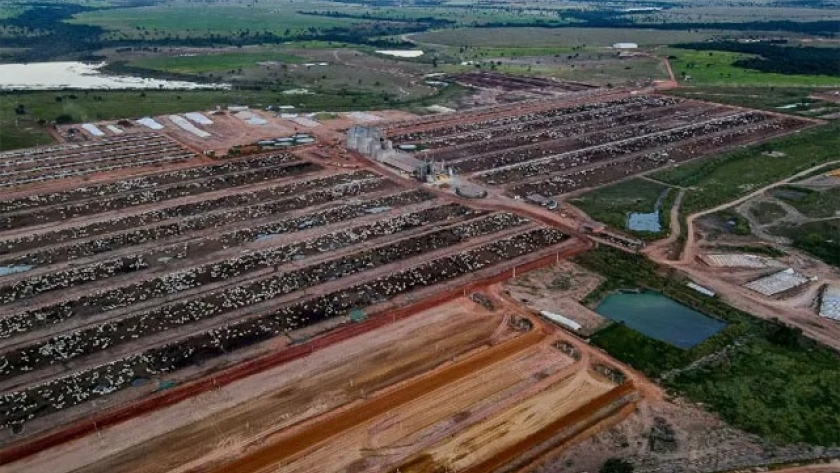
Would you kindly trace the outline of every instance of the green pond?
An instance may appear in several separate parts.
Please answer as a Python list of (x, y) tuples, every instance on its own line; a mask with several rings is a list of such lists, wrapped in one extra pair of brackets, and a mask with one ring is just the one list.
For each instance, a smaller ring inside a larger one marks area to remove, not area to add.
[(622, 292), (607, 296), (595, 309), (598, 314), (617, 322), (623, 323), (628, 327), (655, 339), (668, 343), (683, 349), (688, 349), (700, 343), (726, 327), (725, 323), (696, 311), (656, 292), (644, 292), (636, 293)]

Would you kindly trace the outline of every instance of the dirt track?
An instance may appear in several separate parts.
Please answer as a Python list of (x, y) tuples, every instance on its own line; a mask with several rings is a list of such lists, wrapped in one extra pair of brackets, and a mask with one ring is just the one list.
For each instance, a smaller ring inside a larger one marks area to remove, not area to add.
[(527, 395), (533, 390), (541, 388), (543, 383), (538, 377), (568, 376), (567, 371), (580, 369), (572, 360), (543, 343), (528, 348), (499, 362), (495, 363), (391, 410), (367, 422), (361, 423), (338, 435), (297, 459), (281, 467), (284, 473), (299, 473), (354, 470), (382, 471), (406, 456), (454, 433), (505, 404)]
[(694, 222), (697, 218), (726, 209), (744, 202), (754, 197), (761, 195), (771, 189), (788, 183), (798, 178), (806, 175), (818, 169), (831, 165), (840, 164), (839, 160), (821, 164), (802, 171), (777, 182), (770, 184), (739, 198), (721, 205), (692, 214), (686, 217), (687, 226), (686, 233), (686, 240), (679, 263), (684, 264), (689, 264), (694, 261), (696, 254), (696, 236), (694, 226)]
[(289, 436), (256, 451), (243, 458), (213, 470), (220, 473), (254, 473), (262, 471), (302, 453), (314, 446), (361, 423), (368, 421), (378, 415), (429, 393), (439, 388), (471, 374), (480, 369), (513, 355), (539, 341), (546, 335), (541, 330), (534, 330), (517, 338), (481, 352), (463, 361), (450, 366), (421, 379), (418, 379), (365, 403), (352, 407), (329, 418), (326, 425), (313, 425), (303, 426)]
[(802, 466), (773, 470), (777, 473), (836, 473), (840, 472), (840, 461), (834, 460), (827, 464), (819, 464), (804, 466)]
[[(467, 471), (486, 472), (493, 465), (505, 464), (524, 453), (522, 447), (543, 444), (533, 455), (539, 456), (546, 449), (570, 439), (614, 414), (629, 402), (638, 398), (637, 389), (631, 382), (616, 390), (606, 381), (593, 378), (584, 367), (593, 358), (605, 358), (586, 347), (579, 347), (586, 353), (582, 360), (557, 375), (561, 380), (551, 376), (497, 408), (480, 406), (478, 412), (460, 406), (469, 394), (480, 395), (481, 388), (454, 387), (461, 382), (474, 382), (477, 376), (488, 377), (503, 386), (493, 391), (507, 392), (501, 371), (498, 379), (490, 373), (461, 373), (457, 364), (389, 391), (354, 411), (346, 411), (318, 420), (328, 432), (318, 431), (317, 426), (305, 425), (270, 445), (258, 450), (246, 459), (221, 468), (215, 471), (256, 472), (270, 471), (270, 465), (278, 465), (283, 472), (334, 471), (381, 471), (388, 463), (388, 458), (405, 456), (430, 442), (443, 441), (443, 449), (451, 442), (460, 460), (479, 463)], [(468, 419), (476, 418), (472, 426), (462, 431), (455, 425), (441, 431), (428, 426), (454, 411)], [(478, 364), (478, 357), (489, 357), (489, 365), (497, 364), (505, 357), (506, 370), (514, 369), (516, 358), (508, 351), (498, 355), (485, 351), (460, 365), (466, 367), (468, 361)], [(419, 465), (410, 459), (398, 471), (426, 471), (428, 454), (422, 453)], [(491, 448), (465, 460), (464, 453), (474, 447), (455, 447), (461, 439), (471, 445)], [(498, 296), (498, 287), (488, 288), (489, 294)], [(521, 354), (531, 349), (519, 347), (513, 350)], [(501, 301), (505, 308), (512, 307), (509, 301)], [(407, 398), (401, 395), (409, 389), (413, 391)], [(482, 441), (472, 435), (489, 436)], [(416, 389), (412, 388), (417, 381), (423, 384)], [(504, 432), (497, 431), (500, 425), (506, 426)], [(438, 383), (444, 376), (451, 379)], [(530, 336), (542, 338), (533, 331)], [(632, 379), (636, 375), (628, 370)], [(471, 389), (476, 393), (464, 393)]]

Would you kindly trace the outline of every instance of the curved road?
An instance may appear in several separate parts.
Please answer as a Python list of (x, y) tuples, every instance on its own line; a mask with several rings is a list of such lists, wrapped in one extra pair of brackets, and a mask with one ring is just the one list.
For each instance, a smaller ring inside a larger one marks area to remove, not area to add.
[[(821, 168), (833, 165), (840, 164), (840, 160), (835, 160), (816, 166), (809, 168), (789, 177), (763, 187), (755, 191), (729, 202), (719, 205), (715, 207), (694, 213), (687, 217), (686, 241), (679, 264), (690, 264), (694, 259), (695, 234), (694, 229), (694, 220), (700, 217), (726, 209), (744, 202), (769, 190), (789, 183), (794, 180), (806, 175)], [(670, 261), (662, 261), (666, 264), (674, 264)]]

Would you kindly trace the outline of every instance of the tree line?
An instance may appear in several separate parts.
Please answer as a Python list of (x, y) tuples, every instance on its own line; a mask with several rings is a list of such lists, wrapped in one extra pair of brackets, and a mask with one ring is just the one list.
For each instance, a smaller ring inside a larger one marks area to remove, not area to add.
[(828, 48), (793, 46), (782, 44), (778, 41), (741, 42), (737, 41), (714, 41), (710, 42), (678, 44), (674, 46), (679, 48), (703, 51), (722, 51), (749, 54), (756, 57), (740, 59), (733, 63), (738, 67), (772, 73), (806, 75), (824, 75), (840, 77), (840, 56), (836, 48)]

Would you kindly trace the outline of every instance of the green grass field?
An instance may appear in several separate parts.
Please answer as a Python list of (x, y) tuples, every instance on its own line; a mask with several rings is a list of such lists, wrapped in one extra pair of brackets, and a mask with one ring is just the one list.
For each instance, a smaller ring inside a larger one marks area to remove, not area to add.
[[(447, 20), (459, 25), (477, 25), (495, 22), (528, 23), (538, 20), (557, 24), (565, 21), (552, 11), (458, 7), (438, 8), (405, 6), (399, 8), (350, 5), (314, 0), (267, 4), (248, 4), (242, 3), (208, 4), (198, 8), (186, 3), (180, 2), (144, 7), (118, 8), (86, 12), (74, 16), (70, 23), (101, 26), (112, 32), (107, 38), (159, 39), (177, 34), (181, 37), (205, 37), (210, 34), (229, 36), (245, 31), (255, 32), (270, 31), (277, 34), (305, 32), (312, 28), (345, 27), (375, 21), (395, 23), (425, 19)], [(350, 15), (354, 17), (332, 17), (309, 13), (333, 12)]]
[[(840, 145), (840, 123), (834, 122), (820, 126), (762, 144), (724, 154), (716, 157), (701, 159), (653, 174), (654, 179), (673, 185), (693, 188), (684, 196), (680, 214), (685, 215), (726, 203), (760, 188), (820, 164), (840, 159), (836, 151)], [(784, 156), (767, 156), (768, 152), (784, 152)]]
[(10, 107), (1, 101), (2, 107), (2, 111), (0, 111), (0, 151), (15, 149), (47, 144), (54, 142), (53, 138), (45, 128), (37, 123), (37, 120), (26, 116), (21, 117), (15, 116), (11, 110), (15, 107)]
[(685, 2), (683, 8), (672, 8), (647, 16), (647, 21), (652, 23), (671, 22), (698, 22), (719, 23), (767, 21), (777, 21), (781, 20), (794, 21), (814, 21), (836, 19), (840, 16), (835, 10), (824, 8), (812, 8), (804, 4), (794, 5), (783, 5), (778, 3), (762, 2), (727, 2), (726, 4), (713, 2), (704, 3), (692, 2)]
[(634, 232), (627, 228), (628, 214), (632, 212), (652, 213), (657, 200), (667, 186), (642, 179), (634, 179), (594, 190), (569, 199), (570, 203), (584, 211), (592, 218), (619, 230), (635, 235), (647, 240), (655, 240), (667, 236), (668, 231), (670, 207), (665, 206), (667, 199), (663, 199), (663, 207), (660, 211), (660, 221), (663, 230), (659, 232)]
[(179, 56), (159, 57), (130, 61), (129, 66), (181, 74), (197, 74), (211, 72), (222, 72), (256, 66), (259, 62), (276, 61), (287, 63), (301, 63), (304, 59), (290, 54), (277, 52), (254, 52), (252, 53), (229, 53), (186, 56)]
[[(671, 391), (703, 404), (734, 426), (759, 435), (778, 444), (804, 442), (816, 445), (840, 445), (840, 391), (833, 388), (840, 380), (840, 355), (802, 336), (799, 331), (752, 317), (727, 305), (718, 299), (702, 296), (686, 287), (679, 274), (668, 272), (641, 256), (627, 254), (611, 248), (603, 247), (575, 258), (576, 262), (607, 277), (607, 288), (645, 287), (656, 290), (690, 307), (727, 322), (728, 327), (690, 350), (683, 350), (647, 337), (619, 324), (612, 325), (591, 337), (592, 343), (650, 376), (658, 378), (673, 370), (685, 369), (660, 381)], [(708, 362), (686, 369), (693, 362), (714, 353), (725, 354)]]
[(793, 75), (762, 72), (738, 67), (732, 64), (739, 59), (753, 56), (744, 54), (718, 51), (698, 51), (682, 49), (670, 48), (665, 51), (671, 58), (671, 65), (678, 80), (684, 84), (694, 86), (786, 86), (806, 87), (811, 86), (840, 86), (840, 78), (827, 76)]

